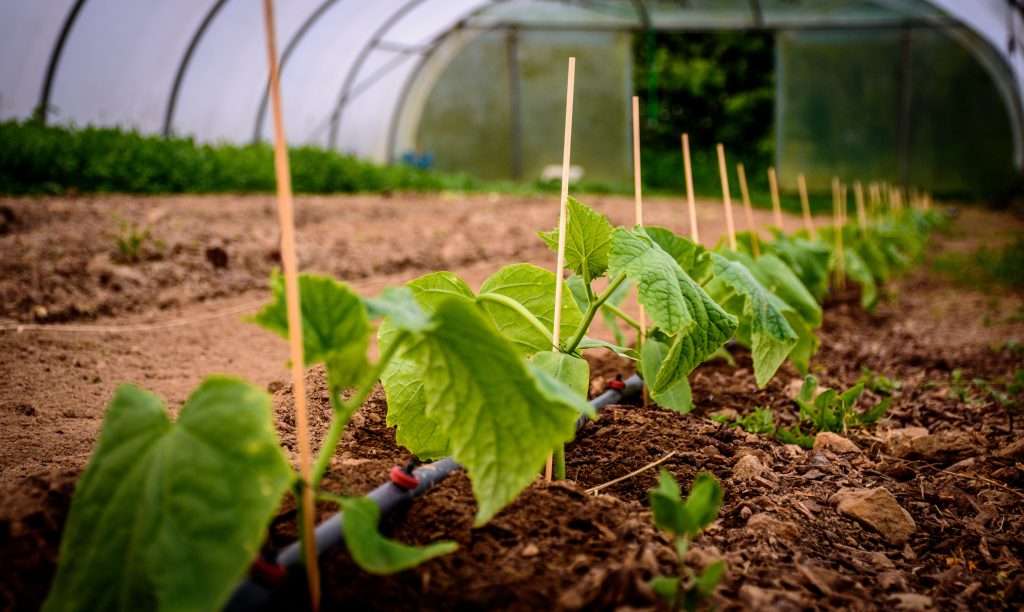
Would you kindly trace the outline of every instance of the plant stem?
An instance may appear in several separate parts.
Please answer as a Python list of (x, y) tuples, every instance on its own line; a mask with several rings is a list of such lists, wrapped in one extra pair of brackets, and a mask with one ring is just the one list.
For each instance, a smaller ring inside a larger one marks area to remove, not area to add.
[(565, 448), (564, 444), (558, 446), (554, 453), (553, 462), (554, 460), (554, 480), (564, 480), (566, 477)]
[(493, 293), (484, 293), (477, 296), (477, 301), (488, 301), (505, 306), (513, 310), (529, 323), (536, 330), (544, 336), (551, 345), (552, 339), (551, 333), (537, 317), (524, 306), (515, 300), (504, 295)]
[(635, 319), (627, 314), (615, 305), (606, 302), (603, 307), (619, 318), (633, 328), (638, 331), (641, 329), (640, 323)]
[(599, 309), (626, 278), (625, 274), (621, 273), (613, 279), (603, 293), (598, 296), (597, 299), (591, 302), (578, 329), (566, 347), (562, 352), (569, 353), (573, 353), (585, 335)]
[[(399, 347), (410, 334), (405, 331), (400, 331), (382, 355), (360, 387), (352, 397), (345, 401), (340, 400), (340, 390), (336, 386), (329, 382), (329, 397), (332, 410), (332, 419), (327, 433), (321, 446), (313, 472), (311, 485), (316, 491), (330, 463), (345, 427), (354, 411), (360, 407), (372, 391), (381, 375)], [(328, 372), (328, 382), (330, 377)]]

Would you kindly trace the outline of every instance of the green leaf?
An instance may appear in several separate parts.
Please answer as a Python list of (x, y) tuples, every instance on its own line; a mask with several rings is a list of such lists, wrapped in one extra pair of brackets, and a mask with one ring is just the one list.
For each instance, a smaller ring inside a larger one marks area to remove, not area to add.
[(573, 298), (581, 312), (585, 311), (589, 307), (590, 301), (590, 297), (587, 292), (586, 285), (582, 277), (574, 274), (567, 278), (565, 282), (567, 287), (570, 291)]
[(678, 483), (667, 470), (661, 469), (659, 476), (659, 486), (649, 492), (652, 511), (656, 526), (677, 536), (688, 536), (692, 538), (716, 519), (722, 502), (723, 492), (717, 479), (708, 472), (702, 472), (697, 475), (685, 502), (681, 500), (681, 493)]
[[(328, 277), (304, 274), (299, 277), (300, 300), (302, 319), (305, 366), (324, 362), (332, 383), (339, 388), (349, 387), (359, 382), (366, 369), (366, 357), (371, 329), (363, 301), (347, 285)], [(275, 299), (251, 318), (253, 322), (287, 339), (288, 326), (284, 279), (275, 271), (270, 282)]]
[(710, 277), (712, 273), (712, 263), (710, 254), (704, 247), (678, 235), (665, 228), (654, 226), (645, 226), (643, 231), (679, 264), (682, 269), (698, 284), (704, 284)]
[(268, 525), (293, 477), (272, 425), (270, 396), (256, 387), (234, 379), (213, 376), (202, 383), (185, 404), (176, 423), (171, 422), (159, 397), (127, 384), (118, 389), (106, 415), (97, 446), (77, 486), (61, 544), (60, 565), (44, 610), (185, 610), (220, 609), (257, 555)]
[(712, 356), (731, 337), (737, 328), (737, 319), (727, 312), (702, 289), (684, 275), (681, 279), (681, 285), (696, 322), (689, 330), (680, 332), (672, 338), (672, 343), (654, 382), (652, 389), (653, 395), (660, 395), (677, 386), (680, 380), (684, 379), (700, 364)]
[(670, 472), (662, 468), (659, 473), (658, 487), (649, 491), (649, 498), (655, 525), (660, 529), (676, 535), (684, 535), (687, 531), (687, 521), (684, 515), (680, 486)]
[(591, 349), (607, 349), (621, 356), (635, 361), (639, 359), (638, 353), (635, 349), (602, 340), (584, 336), (577, 348), (580, 351)]
[(683, 508), (689, 518), (688, 532), (690, 536), (695, 536), (708, 525), (712, 523), (717, 517), (723, 500), (723, 491), (717, 479), (711, 474), (707, 472), (701, 472), (696, 477)]
[(708, 292), (729, 311), (739, 316), (743, 335), (749, 338), (754, 365), (755, 378), (758, 387), (764, 387), (800, 339), (787, 320), (783, 310), (788, 306), (762, 286), (742, 263), (731, 261), (722, 255), (713, 253), (715, 276), (707, 286)]
[[(568, 267), (585, 278), (597, 278), (604, 274), (608, 267), (609, 251), (612, 232), (612, 226), (606, 217), (594, 211), (574, 198), (570, 196), (567, 205), (565, 262)], [(548, 246), (557, 252), (558, 244), (558, 228), (549, 232), (540, 232), (540, 236)]]
[(626, 346), (627, 342), (626, 338), (621, 329), (618, 316), (606, 305), (619, 307), (623, 304), (633, 288), (633, 283), (627, 279), (620, 284), (611, 294), (602, 306), (600, 312), (603, 320), (607, 327), (613, 331), (616, 345)]
[(377, 298), (364, 299), (368, 315), (371, 320), (386, 318), (396, 328), (414, 332), (424, 331), (430, 327), (430, 317), (419, 305), (412, 290), (408, 287), (391, 287), (386, 289)]
[(709, 564), (697, 578), (694, 585), (695, 590), (700, 598), (707, 598), (712, 595), (723, 577), (726, 569), (726, 563), (722, 559), (713, 563)]
[[(440, 458), (449, 454), (449, 437), (437, 421), (426, 415), (427, 400), (424, 391), (424, 382), (420, 376), (421, 366), (413, 361), (392, 358), (381, 377), (388, 405), (386, 424), (390, 427), (396, 427), (396, 442), (412, 450), (422, 459)], [(421, 308), (431, 314), (441, 302), (450, 299), (460, 300), (472, 305), (475, 296), (467, 284), (452, 272), (437, 272), (422, 276), (406, 284)], [(385, 352), (396, 339), (400, 329), (389, 319), (382, 324), (378, 333), (381, 352)], [(428, 329), (435, 325), (432, 318)]]
[(818, 303), (823, 300), (828, 291), (829, 283), (829, 269), (830, 251), (823, 243), (809, 241), (803, 238), (793, 238), (780, 234), (776, 234), (776, 239), (769, 245), (772, 251), (790, 267)]
[(463, 298), (469, 301), (475, 300), (475, 296), (471, 288), (461, 279), (453, 273), (444, 271), (427, 274), (411, 281), (406, 285), (412, 292), (418, 303), (429, 312), (433, 312), (434, 308), (444, 300), (451, 297)]
[[(503, 296), (522, 306), (539, 321), (544, 332), (527, 322), (517, 309), (496, 301), (479, 299), (479, 305), (490, 318), (499, 332), (513, 343), (522, 354), (527, 356), (539, 351), (550, 352), (552, 348), (550, 332), (554, 324), (554, 300), (556, 277), (552, 272), (531, 264), (513, 264), (503, 268), (488, 278), (480, 288), (480, 296), (494, 294)], [(561, 339), (568, 339), (582, 322), (583, 315), (573, 298), (563, 289), (562, 311), (560, 323)]]
[[(653, 383), (648, 384), (652, 397), (659, 406), (685, 414), (692, 410), (693, 406), (691, 389), (686, 375), (673, 380), (664, 387), (656, 389)], [(646, 339), (642, 346), (641, 353), (641, 370), (646, 381), (655, 381), (670, 350), (671, 345), (653, 336)]]
[(676, 576), (656, 576), (648, 583), (655, 593), (665, 601), (670, 604), (674, 604), (676, 600), (679, 590), (680, 578)]
[(537, 353), (530, 359), (530, 364), (567, 386), (573, 392), (586, 400), (589, 390), (589, 365), (587, 360), (560, 352), (546, 351)]
[[(434, 311), (435, 328), (418, 335), (399, 349), (382, 379), (389, 399), (389, 421), (397, 424), (401, 442), (417, 455), (437, 448), (437, 437), (419, 438), (422, 420), (433, 422), (448, 438), (446, 447), (455, 460), (466, 468), (478, 502), (477, 525), (484, 523), (534, 480), (550, 451), (573, 438), (578, 415), (590, 405), (564, 385), (535, 368), (528, 368), (509, 342), (500, 335), (475, 305), (461, 299), (446, 299), (437, 304)], [(419, 384), (416, 395), (408, 390)], [(410, 428), (408, 418), (417, 423)]]
[(748, 267), (757, 279), (769, 292), (773, 293), (795, 310), (811, 329), (821, 325), (822, 319), (822, 311), (819, 304), (792, 270), (779, 258), (770, 254), (765, 254), (750, 263)]
[(346, 545), (354, 561), (364, 570), (372, 574), (381, 575), (391, 574), (414, 567), (430, 559), (453, 552), (459, 547), (455, 542), (447, 541), (435, 542), (425, 546), (409, 546), (385, 537), (379, 533), (380, 507), (372, 500), (365, 497), (337, 498), (344, 511), (343, 530)]
[(622, 274), (636, 282), (638, 290), (638, 299), (655, 325), (670, 335), (690, 329), (696, 322), (688, 306), (681, 284), (681, 278), (686, 276), (674, 259), (645, 234), (642, 228), (632, 231), (616, 228), (613, 234), (610, 261), (610, 270), (613, 277)]
[(873, 310), (878, 300), (878, 293), (877, 284), (871, 270), (855, 249), (844, 249), (845, 269), (846, 275), (860, 286), (861, 292), (860, 301), (862, 308), (869, 311)]

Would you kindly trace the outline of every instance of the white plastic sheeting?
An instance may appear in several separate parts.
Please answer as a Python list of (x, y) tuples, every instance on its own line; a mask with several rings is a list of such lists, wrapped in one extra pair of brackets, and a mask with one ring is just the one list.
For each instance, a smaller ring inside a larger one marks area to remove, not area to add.
[[(291, 143), (330, 146), (379, 160), (390, 158), (389, 137), (402, 112), (397, 106), (420, 73), (419, 68), (448, 31), (460, 27), (499, 27), (512, 21), (525, 28), (640, 28), (645, 21), (655, 28), (679, 29), (824, 27), (860, 19), (865, 24), (908, 17), (960, 22), (989, 45), (988, 56), (995, 59), (994, 72), (1014, 116), (1024, 115), (1024, 52), (1021, 39), (1012, 51), (1007, 44), (1012, 32), (1024, 39), (1024, 22), (1006, 0), (691, 0), (684, 4), (663, 0), (281, 0), (275, 3), (279, 49), (290, 54), (281, 73), (287, 130)], [(269, 134), (266, 115), (259, 121), (267, 74), (260, 0), (0, 0), (0, 119), (29, 117), (44, 99), (50, 69), (48, 120), (73, 124), (117, 125), (145, 132), (190, 135), (201, 141), (245, 143)], [(172, 95), (178, 73), (181, 77), (176, 97)], [(467, 85), (487, 87), (485, 74), (479, 83)]]

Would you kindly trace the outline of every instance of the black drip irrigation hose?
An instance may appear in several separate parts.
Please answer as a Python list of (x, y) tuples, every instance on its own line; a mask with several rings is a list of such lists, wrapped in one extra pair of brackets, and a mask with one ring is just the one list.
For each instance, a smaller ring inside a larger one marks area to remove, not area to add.
[[(264, 576), (250, 575), (237, 587), (225, 607), (226, 612), (252, 611), (273, 609), (276, 591), (281, 588), (290, 576), (301, 574), (302, 558), (300, 544), (296, 542), (283, 548), (269, 563), (263, 563), (262, 567), (269, 567)], [(380, 507), (382, 519), (408, 505), (461, 467), (451, 458), (445, 458), (435, 462), (422, 465), (412, 471), (412, 476), (419, 482), (413, 489), (405, 489), (390, 481), (375, 488), (366, 496)], [(315, 542), (318, 557), (327, 550), (343, 542), (342, 524), (344, 515), (339, 511), (315, 528)], [(622, 382), (621, 389), (611, 388), (589, 401), (598, 413), (605, 406), (617, 403), (640, 392), (643, 387), (643, 380), (636, 374)], [(582, 415), (576, 424), (578, 430), (589, 418)]]

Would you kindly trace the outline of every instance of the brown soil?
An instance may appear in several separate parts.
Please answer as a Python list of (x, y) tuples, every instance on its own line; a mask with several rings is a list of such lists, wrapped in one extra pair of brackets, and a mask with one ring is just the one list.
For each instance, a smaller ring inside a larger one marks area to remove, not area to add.
[[(1024, 604), (1024, 455), (1005, 452), (1022, 441), (1021, 428), (1010, 433), (1006, 415), (990, 398), (972, 390), (962, 402), (949, 383), (953, 372), (998, 383), (1024, 366), (1024, 356), (1006, 340), (1024, 341), (1021, 296), (956, 288), (923, 268), (888, 287), (889, 296), (872, 315), (857, 308), (853, 291), (829, 302), (814, 372), (825, 385), (846, 388), (868, 367), (902, 383), (888, 416), (877, 425), (848, 434), (862, 452), (805, 451), (718, 424), (706, 417), (725, 408), (743, 413), (767, 404), (787, 423), (796, 417), (790, 398), (799, 375), (787, 366), (762, 391), (755, 388), (747, 351), (734, 349), (737, 365), (706, 363), (692, 377), (697, 410), (688, 416), (641, 406), (611, 406), (567, 448), (569, 482), (534, 485), (486, 526), (472, 529), (475, 507), (468, 481), (458, 473), (386, 525), (392, 536), (411, 544), (451, 538), (461, 544), (458, 552), (389, 578), (368, 576), (355, 568), (342, 549), (324, 556), (325, 600), (329, 608), (613, 608), (657, 605), (645, 581), (673, 568), (672, 547), (652, 526), (646, 498), (658, 472), (652, 469), (589, 496), (586, 491), (674, 452), (663, 464), (686, 488), (700, 469), (721, 478), (727, 496), (719, 520), (696, 541), (687, 561), (693, 568), (724, 557), (730, 570), (714, 602), (723, 608), (1018, 608)], [(93, 445), (105, 404), (117, 382), (128, 380), (156, 389), (176, 407), (204, 374), (215, 370), (242, 374), (273, 390), (282, 441), (292, 447), (291, 401), (282, 343), (237, 321), (237, 315), (118, 335), (83, 332), (0, 332), (0, 535), (0, 553), (10, 564), (0, 583), (0, 608), (35, 609), (45, 596), (73, 487)], [(15, 233), (0, 238), (4, 317), (28, 322), (41, 304), (58, 319), (108, 318), (96, 324), (140, 324), (217, 314), (260, 298), (273, 258), (259, 253), (276, 239), (269, 198), (135, 199), (109, 201), (13, 201)], [(551, 225), (548, 200), (443, 201), (414, 197), (402, 201), (373, 198), (309, 199), (300, 227), (304, 267), (345, 275), (367, 292), (435, 268), (453, 268), (475, 284), (503, 263), (521, 259), (547, 264), (548, 252), (534, 244), (533, 229)], [(378, 392), (352, 419), (326, 485), (337, 493), (362, 494), (386, 479), (387, 469), (408, 459), (384, 424), (384, 400)], [(97, 233), (115, 209), (122, 217), (142, 219), (149, 208), (168, 210), (158, 225), (168, 246), (193, 234), (197, 244), (130, 267), (141, 272), (138, 284), (115, 290), (81, 271), (112, 246)], [(901, 546), (837, 512), (830, 498), (841, 488), (885, 487), (912, 516), (918, 530)], [(967, 440), (946, 453), (896, 456), (887, 441), (888, 430), (915, 425)], [(966, 235), (1021, 230), (1018, 221), (968, 210), (953, 236), (937, 239), (937, 248), (961, 248)], [(329, 414), (320, 371), (310, 371), (314, 434), (322, 436)], [(594, 392), (628, 365), (606, 355), (593, 361)], [(271, 528), (270, 545), (281, 546), (294, 538), (290, 501)], [(655, 201), (649, 208), (653, 222), (680, 228), (677, 203)], [(734, 476), (733, 466), (744, 455), (755, 455), (768, 470), (751, 481)], [(202, 266), (206, 246), (215, 242), (229, 253), (229, 271)], [(598, 205), (620, 223), (629, 221), (629, 202), (609, 198)], [(455, 229), (431, 239), (439, 219), (458, 219)], [(175, 281), (160, 280), (159, 265), (183, 271)], [(703, 235), (718, 236), (716, 223), (702, 223)], [(356, 218), (358, 237), (342, 232)], [(461, 246), (446, 255), (438, 253), (461, 239)], [(162, 290), (174, 299), (153, 305)], [(718, 209), (708, 206), (700, 212), (710, 220)], [(344, 219), (328, 219), (332, 210), (343, 211)]]

